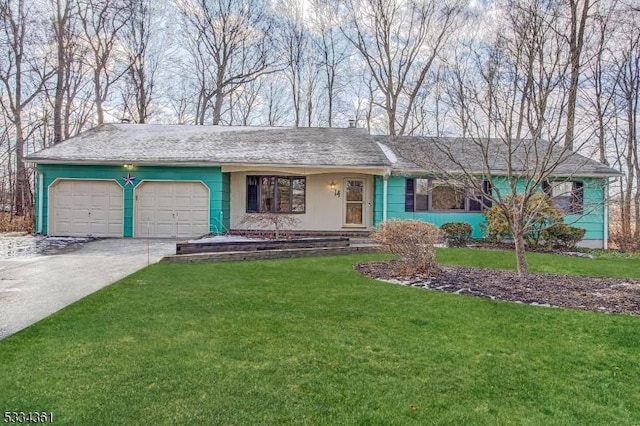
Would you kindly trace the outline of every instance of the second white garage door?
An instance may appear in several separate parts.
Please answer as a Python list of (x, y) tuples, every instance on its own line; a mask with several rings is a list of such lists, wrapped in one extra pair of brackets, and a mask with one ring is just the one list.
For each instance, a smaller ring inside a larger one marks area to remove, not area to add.
[(201, 182), (143, 182), (135, 190), (135, 237), (178, 238), (183, 238), (200, 236), (209, 233), (209, 191)]

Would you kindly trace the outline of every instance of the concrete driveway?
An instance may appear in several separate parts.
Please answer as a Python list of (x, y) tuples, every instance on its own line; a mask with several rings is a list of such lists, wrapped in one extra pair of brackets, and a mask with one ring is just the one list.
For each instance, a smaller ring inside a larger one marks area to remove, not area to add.
[(29, 253), (25, 255), (7, 255), (6, 246), (4, 252), (0, 251), (0, 340), (40, 320), (82, 298), (150, 264), (159, 261), (163, 256), (175, 254), (176, 240), (103, 239), (85, 242), (71, 243), (65, 247), (49, 250), (51, 254)]

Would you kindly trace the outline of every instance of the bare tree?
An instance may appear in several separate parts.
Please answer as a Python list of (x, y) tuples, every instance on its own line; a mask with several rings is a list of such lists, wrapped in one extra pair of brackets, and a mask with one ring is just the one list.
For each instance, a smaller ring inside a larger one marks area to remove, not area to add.
[(600, 161), (620, 169), (624, 174), (614, 195), (619, 201), (619, 228), (614, 228), (611, 235), (619, 246), (630, 248), (634, 245), (633, 240), (640, 244), (640, 212), (640, 192), (638, 188), (640, 181), (640, 166), (638, 162), (638, 125), (637, 121), (640, 83), (639, 71), (640, 55), (640, 17), (632, 12), (626, 1), (613, 1), (601, 5), (593, 18), (590, 33), (594, 35), (594, 43), (587, 46), (590, 58), (586, 81), (594, 94), (588, 98), (590, 109), (586, 113), (594, 118), (593, 123), (597, 136), (597, 143)]
[(274, 71), (275, 59), (272, 50), (272, 21), (266, 3), (261, 0), (183, 0), (178, 3), (185, 20), (185, 32), (189, 41), (191, 54), (196, 64), (199, 84), (198, 114), (196, 120), (197, 124), (204, 124), (207, 110), (213, 106), (213, 125), (219, 124), (221, 118), (224, 99), (237, 88), (261, 76)]
[(192, 91), (188, 81), (183, 79), (176, 84), (170, 87), (170, 91), (164, 95), (166, 98), (165, 103), (170, 111), (175, 120), (174, 122), (178, 124), (184, 124), (193, 123), (194, 119), (194, 115), (192, 113), (192, 108), (194, 101), (195, 95)]
[(56, 48), (56, 83), (54, 99), (53, 125), (54, 127), (54, 137), (53, 144), (58, 143), (65, 139), (63, 110), (64, 102), (65, 84), (68, 80), (68, 75), (70, 70), (69, 57), (69, 47), (72, 42), (70, 38), (71, 17), (75, 10), (76, 3), (72, 1), (60, 0), (54, 0), (54, 16), (52, 20), (53, 31)]
[(294, 117), (294, 127), (301, 126), (304, 100), (304, 93), (303, 80), (307, 67), (312, 66), (309, 51), (311, 41), (306, 25), (303, 14), (302, 6), (298, 0), (279, 0), (276, 4), (278, 10), (283, 16), (282, 21), (278, 26), (280, 29), (280, 43), (285, 65), (285, 74), (290, 84)]
[(610, 7), (608, 11), (596, 14), (592, 20), (591, 31), (595, 36), (589, 52), (591, 59), (588, 64), (586, 81), (593, 89), (593, 96), (586, 97), (595, 119), (594, 126), (598, 142), (599, 162), (609, 165), (607, 139), (610, 134), (610, 125), (615, 113), (615, 86), (612, 69), (609, 44), (614, 31), (611, 27), (614, 7)]
[(618, 75), (616, 81), (616, 90), (619, 97), (619, 107), (622, 113), (617, 131), (623, 142), (623, 147), (617, 149), (621, 164), (626, 175), (626, 179), (621, 182), (621, 216), (622, 234), (631, 236), (633, 232), (634, 239), (640, 241), (640, 160), (638, 144), (638, 116), (640, 112), (640, 36), (639, 27), (635, 25), (635, 30), (625, 26), (628, 30), (617, 38), (619, 45), (619, 54), (615, 61), (618, 68)]
[(455, 182), (466, 188), (480, 201), (492, 203), (506, 220), (514, 240), (519, 275), (527, 276), (528, 269), (525, 253), (525, 237), (532, 229), (536, 215), (546, 206), (538, 195), (548, 179), (554, 178), (560, 170), (564, 179), (568, 180), (589, 160), (575, 154), (564, 146), (565, 110), (568, 95), (564, 83), (568, 75), (569, 65), (558, 17), (560, 10), (553, 2), (512, 2), (504, 12), (504, 18), (496, 24), (499, 30), (494, 43), (486, 47), (472, 46), (468, 52), (473, 61), (453, 64), (452, 67), (477, 67), (469, 70), (453, 70), (455, 77), (451, 80), (452, 106), (462, 110), (457, 115), (462, 118), (467, 138), (429, 138), (418, 144), (412, 144), (401, 138), (391, 141), (401, 153), (436, 173), (444, 180)]
[(111, 89), (118, 80), (126, 74), (128, 67), (122, 60), (117, 60), (116, 55), (121, 52), (117, 50), (119, 46), (119, 38), (123, 29), (127, 24), (131, 16), (132, 11), (124, 0), (78, 0), (78, 12), (83, 32), (84, 41), (90, 48), (90, 52), (87, 65), (93, 70), (93, 78), (95, 105), (98, 124), (103, 124), (105, 120), (105, 103), (109, 96)]
[[(327, 2), (323, 0), (311, 0), (311, 14), (310, 19), (314, 35), (312, 39), (316, 51), (319, 56), (319, 62), (324, 78), (324, 93), (327, 107), (326, 116), (327, 127), (333, 127), (336, 105), (340, 99), (338, 92), (344, 85), (345, 75), (348, 71), (345, 67), (351, 53), (347, 41), (342, 36), (339, 26), (339, 7), (334, 3)], [(353, 114), (350, 110), (348, 114)]]
[(17, 216), (22, 216), (32, 207), (32, 197), (30, 184), (26, 167), (23, 161), (25, 144), (34, 130), (25, 119), (25, 113), (32, 102), (43, 92), (45, 85), (54, 74), (52, 67), (47, 62), (46, 55), (39, 54), (35, 48), (42, 45), (44, 40), (40, 31), (43, 23), (37, 20), (39, 14), (33, 8), (33, 3), (22, 0), (1, 0), (0, 5), (0, 50), (7, 53), (6, 58), (0, 62), (0, 81), (4, 92), (0, 98), (0, 108), (12, 125), (15, 133), (14, 157), (15, 177), (13, 188), (13, 210)]
[(51, 31), (52, 43), (55, 48), (55, 59), (56, 79), (54, 91), (47, 90), (47, 96), (53, 109), (53, 135), (52, 142), (57, 144), (84, 129), (91, 116), (94, 104), (91, 86), (91, 75), (85, 59), (89, 52), (87, 44), (82, 42), (80, 34), (77, 4), (76, 0), (51, 0)]
[(130, 0), (131, 17), (123, 31), (123, 40), (126, 46), (128, 61), (128, 71), (126, 75), (126, 91), (130, 96), (125, 95), (124, 110), (136, 123), (146, 123), (152, 113), (150, 107), (155, 98), (155, 84), (161, 58), (161, 52), (164, 47), (160, 37), (159, 30), (153, 12), (154, 1), (149, 0)]
[(361, 81), (356, 81), (352, 87), (354, 91), (352, 95), (355, 99), (356, 108), (352, 119), (355, 120), (355, 126), (364, 122), (364, 125), (368, 132), (371, 133), (373, 124), (373, 113), (375, 93), (375, 83), (372, 77), (367, 73), (365, 71), (361, 77)]
[(12, 208), (14, 203), (13, 195), (14, 191), (12, 167), (13, 147), (11, 142), (13, 126), (4, 113), (0, 117), (2, 120), (2, 124), (0, 127), (0, 162), (3, 166), (0, 176), (0, 210), (5, 211)]
[(580, 0), (569, 0), (570, 18), (568, 41), (570, 60), (569, 90), (567, 103), (565, 141), (565, 146), (569, 149), (573, 149), (575, 129), (577, 96), (578, 95), (579, 83), (582, 71), (582, 54), (584, 46), (585, 31), (589, 17), (589, 12), (593, 3), (597, 3), (598, 0)]
[(281, 125), (287, 112), (287, 108), (284, 99), (284, 88), (276, 81), (270, 80), (266, 85), (263, 97), (265, 98), (265, 106), (266, 110), (264, 113), (266, 116), (266, 124), (269, 126)]
[(376, 84), (376, 88), (382, 95), (382, 99), (376, 102), (385, 112), (389, 135), (401, 135), (407, 132), (413, 104), (438, 56), (442, 51), (450, 37), (458, 29), (459, 19), (464, 9), (462, 2), (454, 1), (429, 0), (425, 1), (411, 0), (400, 2), (392, 0), (348, 0), (347, 5), (349, 17), (349, 26), (345, 25), (343, 32), (357, 50), (364, 61)]
[(253, 118), (256, 114), (256, 110), (261, 104), (261, 93), (263, 88), (264, 80), (262, 79), (257, 79), (240, 88), (234, 93), (230, 94), (229, 100), (230, 106), (229, 108), (230, 124), (239, 124), (243, 126), (248, 126), (253, 124)]

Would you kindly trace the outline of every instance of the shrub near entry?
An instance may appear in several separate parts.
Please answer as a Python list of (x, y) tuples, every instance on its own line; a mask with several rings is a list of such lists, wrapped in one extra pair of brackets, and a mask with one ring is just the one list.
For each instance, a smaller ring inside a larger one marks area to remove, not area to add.
[(378, 243), (383, 250), (399, 256), (400, 260), (396, 264), (398, 268), (397, 273), (411, 275), (419, 274), (434, 275), (439, 272), (434, 246), (439, 240), (442, 234), (436, 226), (422, 221), (414, 220), (390, 220), (382, 223), (371, 235), (371, 239)]

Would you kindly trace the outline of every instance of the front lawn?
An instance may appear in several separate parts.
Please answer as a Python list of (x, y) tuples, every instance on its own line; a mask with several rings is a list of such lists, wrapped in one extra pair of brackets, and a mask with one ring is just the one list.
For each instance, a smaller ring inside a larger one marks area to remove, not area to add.
[[(0, 411), (51, 411), (59, 424), (492, 424), (640, 424), (640, 318), (536, 307), (392, 285), (365, 278), (353, 270), (353, 263), (384, 258), (378, 254), (300, 259), (189, 265), (155, 264), (0, 342)], [(438, 252), (443, 261), (452, 262), (461, 256), (456, 249)]]
[[(629, 278), (640, 279), (640, 256), (614, 257), (603, 254), (597, 255), (593, 259), (576, 256), (531, 252), (526, 254), (531, 272), (557, 274), (581, 275), (598, 277)], [(445, 264), (470, 266), (483, 268), (516, 270), (515, 252), (506, 250), (494, 250), (467, 248), (450, 248), (446, 249), (437, 249), (438, 261)]]

